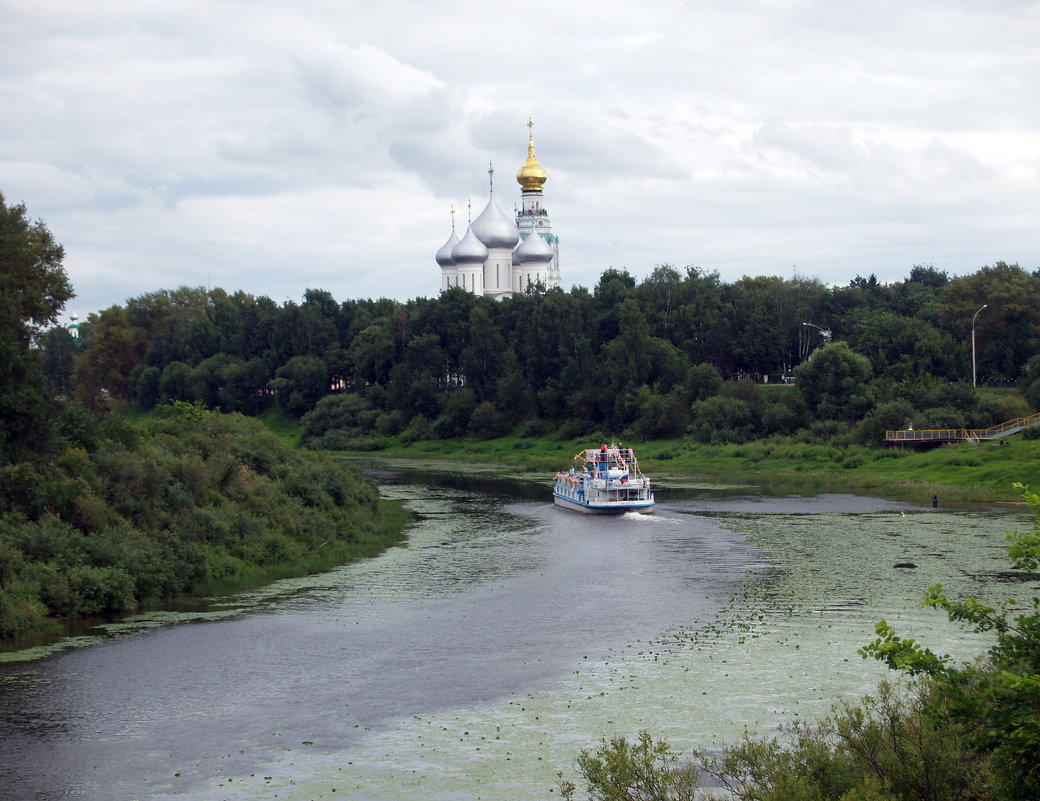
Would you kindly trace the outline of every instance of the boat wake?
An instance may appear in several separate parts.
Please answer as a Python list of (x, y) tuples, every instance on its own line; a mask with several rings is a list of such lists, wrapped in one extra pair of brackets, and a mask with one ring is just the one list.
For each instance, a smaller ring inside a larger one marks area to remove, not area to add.
[(658, 515), (654, 515), (637, 512), (625, 512), (618, 517), (623, 520), (641, 523), (654, 524), (664, 522), (665, 518)]

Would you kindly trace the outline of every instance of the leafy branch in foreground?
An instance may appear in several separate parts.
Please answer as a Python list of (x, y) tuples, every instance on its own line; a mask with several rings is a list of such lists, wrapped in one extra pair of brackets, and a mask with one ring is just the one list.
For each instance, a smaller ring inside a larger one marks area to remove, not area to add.
[[(994, 632), (997, 641), (983, 660), (959, 667), (911, 639), (902, 639), (884, 620), (877, 625), (878, 638), (860, 651), (911, 677), (899, 684), (881, 682), (876, 692), (855, 703), (840, 701), (825, 720), (783, 727), (779, 736), (760, 738), (746, 731), (743, 740), (710, 757), (697, 752), (688, 758), (642, 731), (636, 744), (619, 737), (603, 743), (595, 753), (583, 751), (576, 761), (589, 801), (689, 801), (696, 798), (747, 801), (1011, 801), (1040, 798), (1040, 597), (1023, 609), (1012, 598), (992, 607), (974, 599), (950, 600), (938, 584), (929, 588), (922, 603), (946, 611), (951, 620), (971, 623), (978, 632)], [(1016, 567), (1030, 571), (1040, 564), (1040, 497), (1022, 485), (1017, 485), (1038, 515), (1031, 534), (1009, 533), (1009, 552)], [(558, 782), (564, 800), (576, 799), (578, 787), (560, 774)], [(698, 788), (701, 775), (713, 777), (724, 793)]]
[(874, 628), (879, 637), (858, 651), (862, 657), (872, 656), (879, 661), (885, 662), (892, 669), (903, 671), (911, 675), (925, 674), (934, 675), (944, 672), (950, 659), (948, 654), (940, 656), (929, 649), (921, 647), (915, 640), (899, 637), (886, 621), (882, 620)]
[[(996, 642), (983, 660), (971, 665), (952, 667), (945, 658), (940, 658), (910, 640), (900, 640), (883, 620), (876, 629), (880, 637), (859, 651), (864, 657), (871, 656), (907, 673), (926, 673), (932, 677), (937, 695), (929, 710), (936, 726), (952, 724), (963, 726), (975, 750), (991, 758), (1000, 798), (1033, 799), (1040, 797), (1040, 598), (1034, 596), (1028, 606), (1021, 606), (1011, 597), (992, 607), (972, 597), (952, 600), (946, 596), (941, 585), (933, 585), (924, 596), (921, 604), (944, 610), (951, 621), (970, 623), (976, 632), (995, 632)], [(1040, 495), (1022, 484), (1015, 484), (1036, 514), (1032, 532), (1008, 532), (1008, 552), (1016, 568), (1031, 572), (1040, 564)]]
[[(780, 735), (763, 739), (746, 731), (742, 740), (713, 755), (696, 752), (688, 757), (671, 749), (665, 739), (656, 741), (646, 732), (640, 732), (638, 744), (619, 737), (603, 743), (594, 754), (583, 750), (577, 761), (589, 801), (723, 801), (952, 801), (996, 801), (1001, 797), (991, 790), (992, 765), (972, 748), (964, 727), (955, 724), (936, 726), (928, 712), (937, 694), (932, 680), (923, 675), (902, 686), (883, 681), (875, 692), (857, 703), (841, 702), (835, 705), (830, 716), (816, 723), (802, 722), (782, 727)], [(563, 799), (576, 799), (577, 786), (560, 775), (558, 782)], [(699, 788), (702, 775), (713, 778), (719, 789)]]
[(1035, 521), (1031, 532), (1020, 532), (1016, 531), (1008, 532), (1007, 536), (1009, 543), (1008, 549), (1009, 555), (1016, 566), (1024, 570), (1036, 571), (1040, 563), (1040, 493), (1031, 490), (1023, 484), (1016, 482), (1013, 486), (1021, 491), (1028, 506), (1034, 511)]
[(719, 756), (707, 761), (704, 767), (732, 796), (742, 801), (901, 801), (905, 799), (932, 801), (979, 800), (994, 798), (985, 788), (989, 772), (986, 763), (969, 753), (960, 726), (935, 727), (924, 713), (935, 690), (925, 676), (901, 686), (882, 681), (876, 692), (855, 703), (843, 701), (835, 705), (830, 716), (816, 723), (801, 722), (782, 727), (780, 736), (760, 739), (746, 733), (742, 742), (724, 749)]
[[(666, 739), (654, 740), (648, 732), (641, 731), (635, 744), (622, 737), (617, 737), (604, 744), (593, 753), (583, 749), (577, 760), (579, 769), (585, 780), (587, 798), (593, 801), (694, 801), (699, 783), (699, 772), (696, 765), (671, 749)], [(558, 784), (562, 797), (568, 801), (576, 797), (577, 786), (558, 773)]]

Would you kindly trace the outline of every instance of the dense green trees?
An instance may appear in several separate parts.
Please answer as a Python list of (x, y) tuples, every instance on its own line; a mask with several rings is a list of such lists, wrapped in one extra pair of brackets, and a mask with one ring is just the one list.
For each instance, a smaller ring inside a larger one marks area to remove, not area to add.
[[(172, 400), (200, 401), (208, 407), (256, 415), (275, 402), (295, 417), (314, 413), (326, 395), (351, 394), (352, 422), (335, 436), (340, 445), (362, 437), (370, 447), (386, 436), (491, 436), (523, 423), (569, 437), (590, 434), (654, 437), (690, 434), (702, 440), (723, 441), (790, 433), (819, 423), (832, 433), (862, 421), (849, 436), (877, 442), (880, 421), (901, 417), (917, 426), (994, 424), (998, 414), (1038, 407), (1040, 371), (1034, 361), (1040, 341), (1040, 275), (1001, 261), (954, 280), (932, 266), (914, 266), (904, 281), (881, 285), (873, 275), (830, 289), (814, 278), (761, 276), (724, 284), (715, 271), (659, 265), (641, 282), (625, 270), (606, 269), (593, 289), (533, 290), (497, 303), (453, 287), (434, 298), (336, 301), (326, 290), (307, 289), (301, 303), (189, 287), (155, 291), (88, 316), (77, 344), (59, 329), (41, 336), (71, 293), (60, 267), (62, 252), (41, 224), (29, 224), (22, 207), (3, 208), (2, 239), (5, 347), (12, 350), (5, 363), (8, 414), (23, 421), (14, 428), (31, 441), (33, 407), (18, 391), (37, 397), (42, 388), (34, 363), (40, 356), (48, 385), (99, 412), (113, 404), (133, 402), (147, 408)], [(984, 303), (987, 309), (976, 318), (977, 372), (982, 381), (1022, 382), (1023, 400), (1002, 410), (981, 404), (971, 388), (971, 320)], [(312, 427), (314, 441), (326, 438), (328, 414)]]
[(1035, 274), (1031, 275), (1017, 267), (998, 260), (992, 267), (984, 267), (974, 274), (952, 280), (943, 295), (940, 312), (943, 321), (960, 340), (970, 342), (972, 317), (984, 303), (988, 306), (975, 318), (978, 372), (980, 376), (1017, 377), (1028, 359), (1037, 353), (1040, 342), (1040, 320), (1035, 312), (1040, 301), (1040, 281)]
[[(307, 289), (301, 304), (188, 288), (150, 293), (89, 317), (70, 382), (80, 399), (97, 410), (114, 400), (151, 406), (174, 398), (254, 415), (275, 402), (295, 417), (315, 413), (321, 399), (331, 394), (352, 394), (353, 421), (333, 437), (342, 446), (376, 447), (386, 436), (491, 436), (523, 423), (571, 437), (600, 431), (626, 437), (656, 437), (689, 434), (701, 440), (722, 441), (791, 433), (818, 423), (864, 442), (877, 442), (898, 403), (902, 426), (993, 425), (1001, 412), (1029, 410), (1025, 402), (983, 406), (970, 386), (970, 321), (977, 308), (989, 303), (976, 322), (980, 381), (1022, 382), (1034, 409), (1040, 392), (1037, 367), (1029, 362), (1040, 342), (1040, 276), (1002, 262), (955, 280), (931, 266), (914, 266), (906, 280), (886, 285), (870, 276), (833, 289), (799, 276), (746, 278), (725, 285), (714, 272), (659, 266), (641, 283), (625, 270), (607, 269), (594, 289), (536, 290), (497, 303), (453, 287), (436, 298), (337, 302), (326, 291)], [(50, 375), (68, 377), (67, 348), (56, 338), (45, 343)], [(327, 414), (307, 431), (328, 444)], [(730, 385), (741, 378), (750, 382), (738, 390)]]

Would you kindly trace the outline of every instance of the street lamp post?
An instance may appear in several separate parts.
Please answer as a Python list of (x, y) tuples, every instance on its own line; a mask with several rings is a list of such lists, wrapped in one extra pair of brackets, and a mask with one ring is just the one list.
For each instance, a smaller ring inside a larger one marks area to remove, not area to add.
[(976, 359), (975, 336), (975, 322), (978, 315), (983, 309), (987, 308), (988, 304), (983, 304), (983, 306), (978, 309), (973, 316), (971, 329), (972, 349), (972, 361), (973, 383), (973, 388), (977, 387), (976, 376)]
[[(832, 336), (832, 332), (831, 329), (825, 329), (815, 324), (807, 322), (803, 322), (802, 327), (812, 327), (820, 331), (823, 344), (824, 347), (829, 343)], [(805, 346), (807, 354), (805, 357), (806, 361), (812, 358), (812, 352), (808, 352), (809, 339), (807, 335)], [(801, 357), (801, 346), (800, 349), (800, 355)]]
[(832, 335), (832, 331), (829, 329), (825, 329), (819, 326), (812, 323), (807, 322), (802, 322), (803, 327), (809, 326), (815, 328), (821, 332), (825, 344), (829, 341)]

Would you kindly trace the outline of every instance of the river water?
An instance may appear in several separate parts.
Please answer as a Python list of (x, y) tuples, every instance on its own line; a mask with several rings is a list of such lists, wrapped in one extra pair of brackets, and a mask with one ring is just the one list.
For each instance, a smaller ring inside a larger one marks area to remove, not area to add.
[(198, 611), (139, 614), (30, 651), (0, 654), (0, 799), (443, 799), (447, 801), (553, 798), (557, 771), (573, 777), (576, 753), (604, 738), (646, 729), (680, 747), (714, 747), (738, 737), (745, 727), (768, 734), (785, 721), (827, 712), (835, 698), (860, 696), (886, 672), (856, 655), (880, 618), (940, 651), (969, 659), (987, 644), (915, 604), (928, 584), (941, 581), (953, 592), (995, 598), (1023, 590), (1005, 583), (1004, 531), (1031, 525), (1020, 513), (988, 509), (946, 509), (853, 495), (774, 497), (729, 487), (659, 487), (656, 515), (592, 518), (552, 508), (547, 479), (504, 480), (475, 473), (387, 469), (376, 474), (383, 495), (403, 500), (418, 516), (405, 544), (369, 561), (213, 601)]

